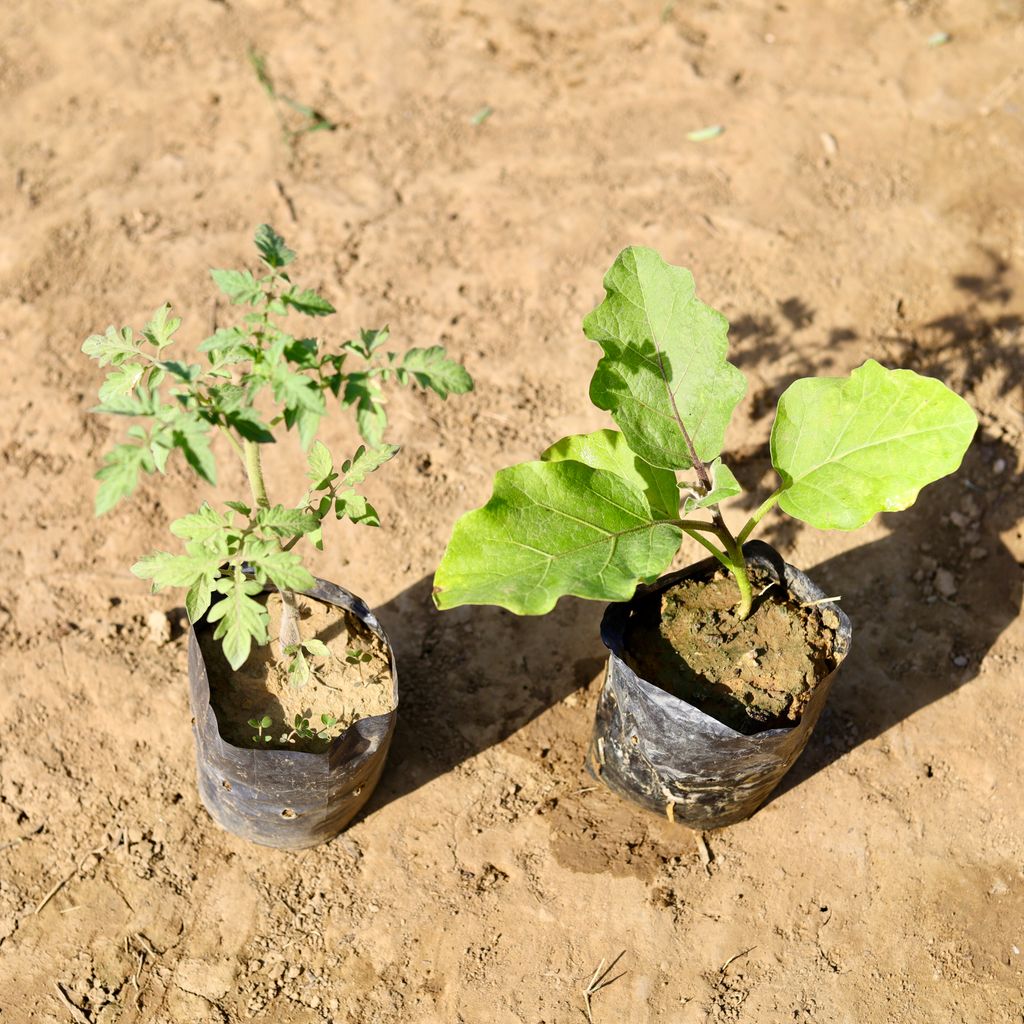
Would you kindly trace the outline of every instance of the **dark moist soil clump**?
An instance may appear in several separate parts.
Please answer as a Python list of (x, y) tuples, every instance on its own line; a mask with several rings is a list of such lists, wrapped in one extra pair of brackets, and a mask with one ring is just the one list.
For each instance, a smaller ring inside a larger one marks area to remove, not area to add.
[[(737, 731), (748, 735), (768, 729), (795, 725), (816, 686), (835, 666), (834, 650), (838, 618), (831, 609), (803, 608), (788, 602), (782, 587), (773, 584), (755, 604), (755, 611), (743, 622), (734, 615), (739, 595), (735, 581), (722, 571), (710, 581), (686, 580), (659, 594), (637, 600), (625, 634), (625, 662), (640, 676)], [(755, 596), (774, 582), (768, 574), (755, 570), (751, 577)]]

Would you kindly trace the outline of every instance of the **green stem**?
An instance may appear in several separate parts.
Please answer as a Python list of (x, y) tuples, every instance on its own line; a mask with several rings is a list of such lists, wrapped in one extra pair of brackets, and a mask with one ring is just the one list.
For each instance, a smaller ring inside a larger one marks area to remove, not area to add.
[(764, 516), (773, 508), (781, 496), (783, 489), (780, 487), (765, 500), (753, 514), (741, 531), (737, 538), (738, 543), (741, 545), (745, 542), (753, 530)]
[(741, 622), (749, 617), (752, 607), (752, 588), (746, 566), (741, 543), (737, 540), (733, 540), (729, 553), (731, 560), (729, 567), (735, 579), (740, 591), (740, 602), (736, 613)]
[(264, 508), (270, 507), (263, 475), (259, 447), (258, 443), (244, 439), (243, 443), (245, 464), (250, 487), (255, 504), (259, 507)]
[(703, 546), (712, 554), (728, 569), (732, 572), (732, 564), (726, 553), (722, 551), (709, 540), (700, 533), (685, 527), (684, 532)]

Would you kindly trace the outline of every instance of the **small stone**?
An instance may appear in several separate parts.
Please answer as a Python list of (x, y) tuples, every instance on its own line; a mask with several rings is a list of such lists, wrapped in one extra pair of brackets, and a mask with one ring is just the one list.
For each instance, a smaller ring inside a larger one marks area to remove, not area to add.
[(957, 587), (954, 576), (948, 569), (940, 568), (935, 572), (934, 579), (935, 588), (940, 595), (947, 598), (953, 597), (957, 592)]
[(968, 662), (968, 658), (963, 655), (958, 655), (952, 658), (953, 664), (957, 667), (962, 668), (967, 666)]
[(293, 980), (299, 977), (303, 969), (298, 965), (293, 964), (287, 969), (286, 976), (289, 980)]
[(838, 145), (837, 141), (833, 135), (827, 132), (820, 133), (820, 140), (823, 148), (828, 156), (835, 156), (838, 152)]
[(1006, 470), (1007, 464), (1005, 459), (1001, 458), (998, 458), (993, 462), (992, 469), (993, 474), (998, 475), (1002, 474)]
[(147, 638), (153, 644), (161, 646), (169, 642), (171, 635), (171, 625), (167, 616), (163, 611), (154, 610), (146, 616)]
[(949, 513), (949, 520), (958, 528), (963, 529), (967, 527), (969, 523), (969, 519), (963, 513), (954, 510)]

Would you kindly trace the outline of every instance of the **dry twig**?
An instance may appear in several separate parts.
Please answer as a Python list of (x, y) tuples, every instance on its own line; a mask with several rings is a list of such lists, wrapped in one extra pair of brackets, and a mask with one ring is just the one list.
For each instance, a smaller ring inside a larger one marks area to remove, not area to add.
[(55, 981), (54, 986), (59, 997), (78, 1024), (93, 1024), (82, 1010), (72, 1001), (63, 988), (60, 983)]
[(43, 908), (47, 905), (60, 890), (83, 871), (90, 858), (94, 856), (99, 858), (118, 846), (124, 839), (123, 829), (116, 841), (112, 840), (88, 852), (70, 873), (57, 882), (47, 893), (35, 908), (34, 914), (39, 914)]

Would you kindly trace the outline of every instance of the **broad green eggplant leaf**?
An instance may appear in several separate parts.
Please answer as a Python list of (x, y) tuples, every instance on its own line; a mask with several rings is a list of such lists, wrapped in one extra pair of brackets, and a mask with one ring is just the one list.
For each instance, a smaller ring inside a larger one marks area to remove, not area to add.
[(688, 469), (693, 463), (681, 425), (685, 430), (699, 459), (708, 462), (720, 454), (726, 430), (735, 407), (745, 394), (746, 382), (741, 372), (726, 361), (728, 323), (723, 316), (696, 298), (693, 278), (689, 270), (669, 265), (653, 249), (633, 247), (623, 250), (604, 279), (606, 298), (583, 322), (584, 335), (599, 344), (604, 352), (591, 381), (590, 396), (596, 406), (608, 411), (623, 432), (630, 447), (650, 465), (670, 469)]
[(707, 467), (711, 480), (711, 487), (708, 493), (698, 498), (688, 497), (684, 502), (683, 509), (685, 513), (715, 505), (742, 492), (742, 488), (730, 469), (722, 463), (721, 458), (717, 458)]
[(614, 473), (643, 491), (653, 519), (675, 519), (679, 517), (679, 492), (675, 475), (672, 471), (651, 466), (633, 452), (620, 432), (606, 429), (587, 434), (567, 436), (549, 448), (540, 457), (549, 462), (572, 460), (594, 468)]
[(806, 378), (795, 381), (781, 396), (771, 438), (772, 462), (782, 479), (781, 509), (817, 528), (851, 530), (866, 524), (877, 512), (902, 510), (913, 504), (921, 488), (957, 470), (977, 428), (977, 417), (967, 402), (938, 381), (905, 369), (889, 370), (870, 359), (847, 378)]
[(607, 601), (630, 599), (638, 582), (656, 579), (679, 549), (682, 533), (676, 526), (652, 522), (648, 500), (641, 488), (613, 473), (574, 461), (527, 462), (498, 472), (489, 503), (460, 517), (434, 580), (434, 601), (441, 610), (467, 604), (499, 605), (515, 613), (539, 615), (550, 611), (559, 597), (569, 595)]

